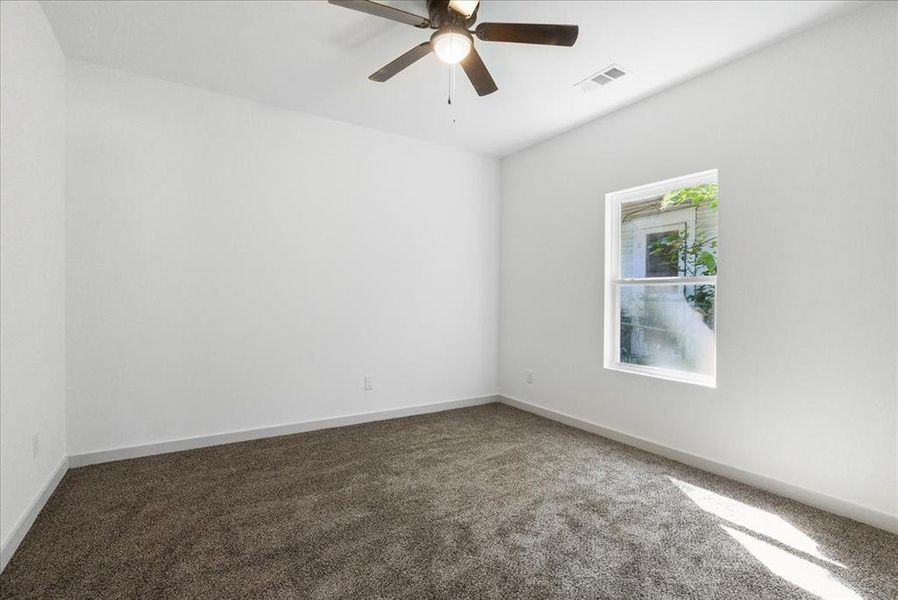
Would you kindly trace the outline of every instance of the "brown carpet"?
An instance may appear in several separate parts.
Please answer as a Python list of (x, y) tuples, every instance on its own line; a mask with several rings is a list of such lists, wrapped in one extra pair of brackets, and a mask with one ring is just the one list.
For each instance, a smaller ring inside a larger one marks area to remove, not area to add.
[(111, 463), (70, 470), (0, 578), (1, 598), (411, 598), (717, 598), (815, 598), (813, 593), (832, 598), (898, 598), (898, 536), (844, 519), (501, 405), (492, 405)]

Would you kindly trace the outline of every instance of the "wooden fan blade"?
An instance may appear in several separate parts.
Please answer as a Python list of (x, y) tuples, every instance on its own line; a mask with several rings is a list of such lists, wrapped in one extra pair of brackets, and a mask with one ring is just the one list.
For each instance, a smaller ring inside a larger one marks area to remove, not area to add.
[(418, 45), (369, 76), (370, 81), (384, 82), (391, 78), (428, 54), (433, 50), (430, 41)]
[(414, 26), (420, 28), (430, 28), (432, 25), (429, 19), (393, 7), (366, 0), (328, 0), (331, 4), (358, 11), (368, 14), (396, 21)]
[(498, 90), (498, 88), (476, 49), (472, 46), (470, 52), (460, 63), (478, 95), (483, 96), (490, 94)]
[(509, 23), (481, 23), (476, 28), (474, 32), (479, 39), (489, 42), (506, 42), (536, 44), (560, 46), (573, 46), (578, 37), (579, 29), (578, 25), (564, 25)]

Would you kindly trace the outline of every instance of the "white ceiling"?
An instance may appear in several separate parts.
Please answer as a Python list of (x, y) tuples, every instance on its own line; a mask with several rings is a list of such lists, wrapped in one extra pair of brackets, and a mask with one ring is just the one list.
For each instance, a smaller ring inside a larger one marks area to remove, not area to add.
[[(500, 157), (573, 127), (857, 6), (856, 2), (791, 1), (727, 2), (620, 2), (483, 0), (478, 21), (580, 24), (580, 38), (573, 48), (478, 42), (477, 47), (499, 86), (498, 93), (479, 99), (459, 69), (456, 101), (451, 109), (446, 103), (450, 70), (431, 54), (386, 83), (372, 83), (366, 76), (428, 37), (431, 32), (327, 4), (323, 1), (259, 2), (182, 1), (178, 2), (89, 2), (47, 1), (41, 2), (67, 56), (173, 81)], [(585, 94), (573, 84), (614, 62), (631, 71), (629, 75), (606, 88)], [(425, 16), (424, 1), (384, 2)]]

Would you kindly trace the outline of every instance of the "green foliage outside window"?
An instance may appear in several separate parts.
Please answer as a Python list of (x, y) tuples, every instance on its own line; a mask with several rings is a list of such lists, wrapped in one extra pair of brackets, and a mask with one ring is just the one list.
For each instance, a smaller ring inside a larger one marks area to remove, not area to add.
[[(697, 226), (694, 234), (690, 237), (689, 232), (683, 231), (667, 235), (653, 241), (648, 251), (671, 265), (676, 264), (680, 273), (684, 276), (696, 277), (701, 276), (716, 276), (718, 267), (717, 254), (717, 234)], [(665, 195), (660, 202), (661, 210), (683, 206), (691, 206), (697, 208), (707, 205), (715, 213), (718, 208), (718, 184), (707, 184), (699, 186), (676, 190)], [(687, 287), (686, 299), (698, 310), (702, 312), (705, 322), (713, 328), (715, 290), (716, 286), (704, 285)]]

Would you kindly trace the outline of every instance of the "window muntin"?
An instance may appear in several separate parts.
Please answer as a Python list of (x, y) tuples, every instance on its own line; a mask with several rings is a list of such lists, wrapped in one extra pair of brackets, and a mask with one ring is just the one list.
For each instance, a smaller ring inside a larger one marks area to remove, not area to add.
[(606, 277), (605, 366), (609, 368), (711, 386), (716, 383), (717, 231), (717, 171), (708, 171), (697, 174), (612, 193), (606, 196)]

